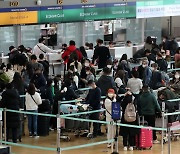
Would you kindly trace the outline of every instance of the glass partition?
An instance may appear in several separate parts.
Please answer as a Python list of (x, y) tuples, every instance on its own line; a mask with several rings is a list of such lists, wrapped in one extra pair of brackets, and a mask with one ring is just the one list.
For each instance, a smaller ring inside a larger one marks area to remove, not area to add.
[(99, 38), (104, 40), (104, 28), (103, 21), (96, 21), (92, 22), (85, 22), (85, 42), (92, 43), (93, 43), (94, 47), (96, 44), (96, 40)]
[(16, 46), (16, 42), (14, 41), (16, 41), (15, 36), (15, 27), (11, 26), (13, 27), (0, 27), (0, 52), (3, 51), (5, 55), (8, 54), (9, 50), (9, 46), (14, 45), (12, 46)]
[(25, 47), (29, 47), (33, 48), (38, 42), (39, 37), (40, 39), (41, 32), (40, 25), (29, 25), (25, 26), (21, 26), (21, 45), (22, 43)]
[(81, 46), (82, 44), (83, 46), (83, 23), (81, 22), (78, 22), (74, 23), (64, 23), (58, 24), (58, 28), (57, 32), (58, 36), (58, 42), (59, 46), (63, 43), (69, 44), (70, 39), (71, 40), (74, 40), (76, 43), (77, 47)]
[(162, 25), (161, 20), (163, 19), (159, 18), (149, 18), (144, 20), (146, 21), (145, 24), (145, 29), (144, 34), (146, 39), (147, 36), (152, 36), (157, 37), (157, 44), (160, 44), (161, 43), (162, 29)]

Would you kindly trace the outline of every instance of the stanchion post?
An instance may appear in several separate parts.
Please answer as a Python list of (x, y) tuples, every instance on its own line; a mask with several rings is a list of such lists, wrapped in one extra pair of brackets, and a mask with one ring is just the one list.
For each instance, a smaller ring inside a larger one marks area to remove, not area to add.
[[(111, 143), (111, 145), (112, 153), (110, 154), (119, 154), (118, 147), (118, 127), (117, 122), (116, 120), (113, 124), (113, 122), (109, 124), (112, 125), (112, 134), (114, 134), (114, 123), (116, 128), (115, 134), (114, 141), (115, 142)], [(115, 149), (114, 147), (115, 145)]]
[[(0, 141), (4, 140), (3, 139), (3, 133), (2, 129), (3, 125), (2, 121), (0, 121)], [(2, 142), (0, 142), (0, 145), (2, 145)]]
[(7, 120), (6, 115), (6, 111), (7, 113), (6, 108), (4, 108), (4, 140), (6, 143), (7, 139), (7, 121), (6, 118)]
[(60, 111), (60, 104), (62, 103), (58, 102), (58, 108), (57, 121), (57, 154), (61, 154), (60, 141), (61, 128), (61, 124)]
[[(167, 126), (168, 136), (168, 154), (171, 154), (171, 130), (169, 125)], [(168, 115), (167, 118), (168, 120)]]
[[(165, 102), (162, 102), (162, 128), (165, 128), (165, 122), (164, 124), (165, 120), (165, 114), (164, 116), (165, 112)], [(162, 130), (161, 137), (161, 149), (163, 152), (164, 144), (164, 130)]]

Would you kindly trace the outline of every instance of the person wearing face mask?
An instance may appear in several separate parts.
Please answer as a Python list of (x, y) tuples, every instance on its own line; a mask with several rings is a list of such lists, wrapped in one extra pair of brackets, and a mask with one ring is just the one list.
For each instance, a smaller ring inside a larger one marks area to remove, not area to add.
[[(106, 121), (109, 122), (113, 122), (112, 115), (111, 116), (112, 108), (112, 102), (116, 102), (116, 95), (114, 89), (109, 89), (107, 93), (107, 96), (105, 100), (104, 104), (106, 111)], [(115, 135), (115, 126), (111, 125), (108, 125), (107, 128), (107, 140), (109, 140), (114, 139)], [(107, 147), (109, 148), (111, 147), (111, 143), (108, 143)]]
[[(88, 81), (88, 85), (90, 88), (89, 92), (85, 100), (87, 105), (88, 103), (91, 108), (92, 106), (92, 110), (99, 110), (101, 107), (100, 100), (101, 102), (101, 91), (99, 87), (97, 87), (97, 86), (93, 80), (89, 80), (91, 81)], [(97, 137), (97, 136), (102, 134), (101, 131), (99, 123), (93, 123), (93, 136), (94, 138)], [(99, 120), (99, 113), (94, 113), (90, 115), (90, 119), (95, 120)]]
[(161, 72), (157, 70), (158, 66), (158, 65), (159, 64), (155, 63), (151, 65), (152, 67), (151, 66), (152, 74), (151, 80), (149, 85), (151, 89), (155, 90), (161, 87), (165, 86), (165, 85)]
[(149, 66), (148, 67), (148, 63), (149, 63), (147, 59), (143, 59), (142, 63), (143, 64), (139, 66), (138, 69), (139, 77), (143, 82), (143, 84), (149, 85), (152, 74), (152, 72)]
[(179, 72), (176, 72), (173, 80), (173, 84), (170, 86), (172, 91), (179, 95), (180, 95), (180, 76)]
[(34, 46), (33, 53), (34, 54), (35, 54), (38, 58), (40, 54), (42, 54), (46, 55), (46, 53), (48, 53), (57, 52), (51, 49), (45, 45), (46, 41), (44, 38), (41, 38), (40, 37), (39, 42), (38, 44)]
[(83, 83), (85, 83), (86, 86), (88, 82), (88, 81), (92, 80), (95, 81), (95, 75), (93, 74), (94, 70), (94, 68), (90, 67), (86, 67), (86, 75), (87, 75), (85, 79), (81, 79)]
[(167, 68), (168, 66), (167, 61), (163, 58), (161, 53), (159, 51), (157, 54), (156, 61), (157, 65), (158, 64), (160, 72), (161, 71), (167, 72)]

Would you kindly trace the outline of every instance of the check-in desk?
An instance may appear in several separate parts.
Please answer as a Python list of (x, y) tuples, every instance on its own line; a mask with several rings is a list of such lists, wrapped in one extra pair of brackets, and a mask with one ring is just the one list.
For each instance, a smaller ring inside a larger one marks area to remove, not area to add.
[(116, 47), (108, 49), (110, 50), (110, 52), (111, 56), (115, 59), (120, 59), (121, 58), (123, 54), (127, 54), (128, 59), (132, 58), (133, 56), (133, 47), (127, 47), (123, 46), (125, 47)]
[(140, 44), (142, 45), (137, 45), (133, 46), (133, 55), (139, 50), (144, 48), (144, 44)]
[(91, 59), (93, 57), (94, 51), (95, 50), (89, 50), (91, 49), (87, 50), (86, 51), (88, 59)]
[(6, 66), (9, 62), (9, 56), (2, 56), (4, 57), (0, 57), (0, 64), (4, 63)]
[(47, 60), (48, 60), (50, 65), (49, 72), (50, 76), (52, 76), (63, 75), (64, 73), (64, 65), (61, 55), (63, 54), (59, 53), (61, 54), (55, 53), (48, 53), (47, 56)]

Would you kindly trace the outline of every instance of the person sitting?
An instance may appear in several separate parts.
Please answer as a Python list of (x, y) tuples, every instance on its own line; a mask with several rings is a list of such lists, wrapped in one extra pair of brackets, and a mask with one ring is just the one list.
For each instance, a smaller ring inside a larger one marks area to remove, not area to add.
[(114, 80), (112, 76), (110, 76), (111, 70), (109, 68), (105, 67), (103, 70), (103, 75), (99, 78), (97, 82), (97, 86), (101, 89), (101, 94), (102, 96), (106, 96), (108, 89), (112, 88), (113, 89), (116, 91), (117, 90), (116, 87), (116, 82), (115, 84)]

